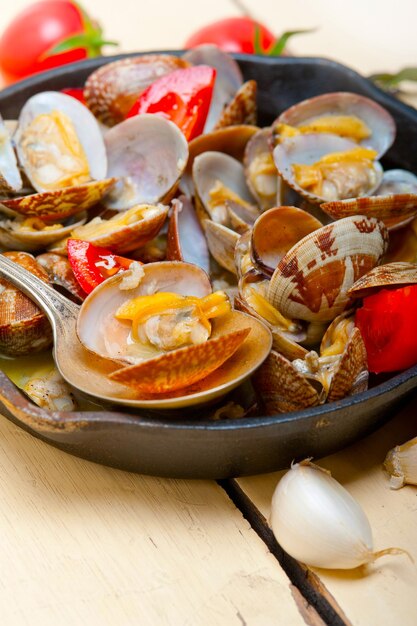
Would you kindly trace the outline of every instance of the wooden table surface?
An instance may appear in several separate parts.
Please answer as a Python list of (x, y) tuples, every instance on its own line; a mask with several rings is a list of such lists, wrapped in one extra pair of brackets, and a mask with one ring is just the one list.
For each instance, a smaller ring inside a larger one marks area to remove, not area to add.
[[(267, 525), (272, 493), (281, 473), (222, 482), (160, 479), (113, 470), (72, 457), (36, 440), (1, 416), (0, 421), (0, 622), (2, 626), (17, 625), (190, 625), (253, 625), (352, 624), (356, 626), (414, 626), (417, 622), (417, 569), (405, 556), (386, 557), (364, 571), (340, 572), (309, 570), (282, 553)], [(397, 0), (395, 25), (391, 3), (370, 0), (366, 9), (377, 16), (372, 29), (363, 13), (365, 3), (352, 0), (341, 13), (338, 3), (322, 0), (293, 0), (285, 6), (271, 0), (251, 0), (244, 3), (230, 0), (213, 0), (203, 5), (184, 0), (139, 3), (135, 0), (84, 0), (84, 6), (101, 21), (108, 37), (121, 41), (121, 51), (179, 48), (190, 33), (204, 23), (223, 17), (241, 14), (245, 7), (275, 31), (316, 26), (318, 30), (291, 43), (293, 53), (332, 57), (366, 74), (380, 70), (395, 71), (406, 65), (417, 65), (413, 0)], [(381, 464), (388, 449), (417, 433), (417, 396), (386, 425), (372, 436), (320, 462), (359, 500), (371, 521), (377, 550), (391, 545), (406, 549), (417, 562), (417, 490), (411, 487), (391, 492)], [(28, 0), (15, 0), (1, 6), (0, 31), (19, 10), (29, 4)]]

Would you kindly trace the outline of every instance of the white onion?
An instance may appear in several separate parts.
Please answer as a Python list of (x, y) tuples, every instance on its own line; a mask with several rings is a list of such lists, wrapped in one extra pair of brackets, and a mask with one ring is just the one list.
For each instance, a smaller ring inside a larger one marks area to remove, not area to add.
[(335, 569), (350, 569), (368, 563), (385, 554), (404, 553), (394, 547), (374, 553), (371, 527), (363, 510), (346, 489), (339, 484), (327, 471), (307, 461), (298, 464), (294, 464), (279, 482), (273, 495), (270, 523), (277, 540), (284, 550), (293, 557), (310, 566)]

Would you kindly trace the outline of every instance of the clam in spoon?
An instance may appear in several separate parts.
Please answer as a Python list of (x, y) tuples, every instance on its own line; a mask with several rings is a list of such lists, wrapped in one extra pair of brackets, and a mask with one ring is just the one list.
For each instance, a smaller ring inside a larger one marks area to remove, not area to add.
[(117, 383), (109, 378), (109, 374), (120, 369), (120, 363), (100, 356), (87, 350), (79, 340), (76, 330), (78, 316), (82, 307), (72, 302), (16, 263), (0, 254), (0, 277), (4, 278), (20, 289), (42, 309), (51, 323), (54, 340), (53, 356), (58, 369), (62, 376), (70, 385), (89, 398), (107, 405), (120, 405), (133, 408), (162, 409), (180, 408), (209, 402), (221, 397), (236, 387), (250, 376), (261, 364), (271, 349), (271, 336), (269, 330), (261, 323), (242, 313), (245, 325), (252, 329), (247, 338), (234, 355), (221, 367), (199, 383), (197, 390), (183, 391), (184, 395), (176, 393), (169, 397), (147, 399), (139, 397), (134, 388)]

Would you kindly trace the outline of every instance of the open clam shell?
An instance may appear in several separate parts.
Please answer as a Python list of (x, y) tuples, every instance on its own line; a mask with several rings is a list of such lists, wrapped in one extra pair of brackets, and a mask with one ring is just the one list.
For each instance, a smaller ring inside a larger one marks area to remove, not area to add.
[(244, 165), (246, 178), (248, 186), (251, 192), (256, 199), (261, 209), (266, 210), (275, 206), (277, 202), (278, 184), (278, 172), (276, 168), (272, 154), (271, 143), (271, 136), (272, 132), (270, 128), (266, 128), (259, 131), (254, 135), (250, 139), (246, 145), (244, 156)]
[(295, 104), (280, 115), (276, 122), (298, 127), (312, 124), (319, 118), (324, 116), (341, 115), (355, 116), (364, 122), (371, 132), (370, 136), (361, 141), (362, 145), (375, 149), (378, 153), (378, 158), (382, 156), (394, 142), (396, 131), (395, 123), (391, 115), (382, 107), (372, 100), (358, 94), (347, 92), (333, 92), (314, 97)]
[(253, 261), (264, 270), (267, 274), (272, 275), (275, 269), (282, 258), (297, 242), (308, 234), (322, 227), (322, 223), (313, 216), (299, 208), (288, 206), (280, 206), (265, 211), (256, 221), (252, 229), (251, 249)]
[(216, 319), (213, 323), (213, 333), (210, 339), (203, 344), (155, 354), (143, 361), (129, 354), (130, 324), (115, 318), (114, 314), (121, 304), (137, 296), (169, 291), (183, 295), (205, 296), (212, 292), (208, 276), (197, 266), (180, 262), (161, 262), (143, 267), (144, 274), (137, 287), (125, 291), (119, 288), (123, 276), (117, 275), (101, 284), (87, 298), (81, 308), (77, 326), (78, 336), (85, 347), (103, 357), (125, 362), (125, 366), (113, 372), (111, 378), (136, 389), (139, 395), (172, 392), (187, 387), (186, 393), (196, 394), (196, 388), (190, 390), (189, 386), (198, 383), (220, 367), (242, 344), (248, 334), (262, 343), (246, 364), (241, 363), (240, 374), (236, 380), (233, 376), (223, 380), (223, 392), (240, 383), (245, 368), (244, 378), (267, 356), (271, 343), (270, 333), (265, 326), (243, 314), (232, 312)]
[(376, 195), (366, 197), (349, 199), (324, 203), (319, 206), (325, 213), (334, 219), (338, 219), (350, 216), (359, 215), (364, 215), (378, 219), (384, 222), (387, 227), (391, 230), (402, 227), (413, 220), (417, 213), (417, 193), (399, 193), (388, 195), (379, 195), (377, 192)]
[(383, 174), (381, 165), (377, 161), (373, 162), (371, 167), (367, 169), (363, 168), (359, 176), (357, 172), (345, 171), (341, 170), (340, 176), (335, 180), (338, 195), (336, 198), (322, 197), (316, 195), (301, 187), (296, 181), (293, 169), (293, 165), (312, 165), (328, 154), (347, 151), (356, 148), (357, 144), (349, 140), (327, 133), (314, 134), (314, 133), (290, 137), (281, 141), (274, 150), (273, 155), (277, 170), (287, 184), (303, 197), (313, 204), (320, 204), (329, 200), (372, 195), (381, 182)]
[(211, 220), (205, 220), (203, 224), (208, 248), (214, 259), (218, 262), (220, 266), (226, 269), (233, 274), (237, 274), (237, 269), (235, 265), (235, 248), (239, 238), (239, 234), (227, 227)]
[(222, 128), (199, 136), (193, 139), (189, 144), (189, 158), (185, 172), (180, 182), (180, 187), (183, 192), (192, 195), (194, 190), (192, 179), (192, 170), (195, 158), (203, 153), (215, 151), (227, 154), (242, 162), (246, 145), (252, 136), (259, 130), (256, 126), (243, 125)]
[(1, 116), (0, 117), (0, 193), (17, 193), (22, 187), (22, 179), (17, 165), (17, 161), (10, 137), (10, 134)]
[(293, 411), (320, 405), (320, 394), (309, 382), (306, 377), (295, 369), (289, 360), (279, 353), (274, 350), (272, 350), (268, 357), (255, 374), (253, 378), (253, 383), (256, 391), (268, 415)]
[[(32, 300), (6, 280), (0, 278), (0, 354), (15, 357), (41, 351), (48, 348), (52, 343), (52, 331), (46, 315), (37, 307)], [(49, 282), (47, 274), (31, 255), (24, 252), (13, 252), (3, 253), (13, 261), (21, 265), (40, 279), (47, 283)]]
[(103, 65), (89, 76), (85, 84), (84, 95), (87, 106), (100, 121), (108, 126), (112, 126), (123, 121), (137, 99), (142, 92), (156, 80), (171, 72), (189, 66), (186, 60), (172, 55), (160, 54), (148, 54), (140, 56), (123, 59)]
[(173, 200), (169, 221), (167, 240), (167, 252), (166, 256), (167, 260), (183, 261), (197, 265), (208, 273), (210, 269), (210, 257), (206, 239), (204, 232), (195, 212), (192, 202), (187, 196), (180, 196), (179, 200)]
[[(212, 151), (208, 151), (196, 157), (194, 161), (192, 170), (195, 190), (196, 192), (196, 199), (201, 205), (208, 216), (215, 222), (225, 225), (228, 221), (228, 213), (224, 202), (228, 199), (240, 199), (243, 204), (253, 204), (253, 199), (246, 184), (244, 169), (241, 163), (232, 157), (221, 152)], [(220, 185), (227, 190), (230, 190), (236, 198), (229, 198), (225, 196), (223, 201), (221, 201), (222, 195), (219, 199), (214, 200), (213, 195), (218, 185)]]
[[(367, 389), (369, 376), (367, 366), (367, 352), (360, 331), (355, 325), (351, 311), (347, 311), (334, 319), (325, 332), (320, 347), (320, 351), (323, 373), (330, 381), (328, 388), (326, 401), (332, 402)], [(331, 355), (326, 356), (330, 348)]]
[(153, 114), (141, 114), (127, 120), (110, 129), (106, 134), (105, 139), (108, 156), (108, 176), (121, 178), (107, 198), (106, 204), (110, 209), (124, 210), (142, 203), (155, 203), (169, 200), (186, 166), (188, 158), (188, 144), (183, 134), (175, 124)]
[(363, 298), (383, 288), (398, 287), (415, 284), (417, 283), (417, 264), (405, 262), (394, 262), (382, 265), (374, 268), (355, 282), (347, 293), (354, 298)]
[(47, 222), (59, 221), (81, 212), (86, 211), (102, 200), (116, 181), (115, 177), (98, 181), (94, 181), (80, 185), (51, 191), (47, 191), (11, 199), (1, 200), (0, 211), (3, 206), (16, 213), (28, 217), (38, 217)]
[[(160, 231), (168, 215), (168, 206), (162, 205), (148, 205), (144, 204), (133, 207), (124, 212), (117, 213), (107, 221), (97, 216), (86, 224), (78, 226), (70, 231), (69, 237), (85, 240), (101, 247), (109, 248), (114, 252), (120, 254), (128, 253), (141, 247), (154, 238)], [(66, 238), (56, 244), (52, 249), (66, 255)]]
[(301, 319), (309, 321), (331, 321), (345, 309), (349, 302), (348, 290), (356, 281), (379, 263), (386, 250), (388, 242), (387, 228), (377, 219), (360, 216), (346, 218), (327, 225), (309, 234), (292, 247), (279, 263), (271, 279), (267, 293), (268, 300), (285, 316), (292, 319)]
[(0, 246), (12, 250), (32, 252), (40, 251), (46, 247), (54, 245), (64, 237), (68, 237), (73, 229), (85, 223), (86, 219), (85, 213), (81, 213), (71, 217), (63, 224), (57, 224), (49, 225), (45, 223), (37, 218), (26, 218), (20, 217), (13, 220), (8, 219), (0, 220)]
[[(44, 187), (38, 174), (42, 170), (43, 161), (38, 161), (37, 153), (42, 145), (42, 136), (39, 136), (39, 146), (33, 143), (33, 137), (29, 143), (25, 140), (27, 128), (37, 117), (43, 114), (51, 114), (57, 111), (66, 115), (71, 121), (78, 139), (88, 162), (90, 179), (100, 180), (106, 177), (107, 162), (106, 151), (101, 132), (96, 119), (88, 109), (74, 98), (58, 92), (41, 92), (29, 98), (22, 109), (19, 118), (19, 123), (14, 138), (20, 163), (23, 167), (32, 185), (39, 192), (45, 191), (49, 189)], [(60, 155), (57, 155), (57, 163), (60, 164)], [(41, 179), (49, 178), (49, 174)]]
[(236, 93), (233, 99), (223, 110), (215, 128), (218, 129), (235, 125), (255, 125), (257, 122), (257, 105), (256, 101), (257, 93), (257, 83), (253, 79), (243, 84)]

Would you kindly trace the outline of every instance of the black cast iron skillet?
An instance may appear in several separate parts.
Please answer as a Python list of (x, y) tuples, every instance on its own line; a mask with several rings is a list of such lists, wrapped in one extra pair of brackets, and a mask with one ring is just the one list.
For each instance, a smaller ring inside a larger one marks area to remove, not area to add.
[[(370, 432), (390, 416), (394, 409), (417, 384), (417, 365), (362, 393), (331, 404), (283, 415), (214, 420), (208, 418), (206, 409), (155, 415), (144, 412), (133, 413), (101, 409), (68, 413), (49, 412), (34, 406), (0, 371), (0, 409), (14, 422), (35, 436), (77, 456), (107, 465), (141, 473), (172, 477), (223, 478), (267, 472), (287, 467), (292, 460), (308, 456), (319, 457), (335, 451)], [(303, 58), (273, 58), (238, 55), (237, 59), (246, 79), (256, 79), (259, 91), (260, 126), (268, 124), (283, 110), (303, 99), (331, 91), (351, 91), (370, 97), (389, 110), (397, 122), (397, 139), (384, 160), (385, 167), (398, 167), (417, 172), (417, 112), (384, 93), (349, 68), (325, 59)], [(5, 119), (16, 118), (25, 101), (32, 95), (43, 90), (82, 86), (88, 75), (101, 65), (124, 55), (80, 62), (32, 77), (0, 92), (0, 111)], [(239, 389), (234, 399), (243, 400), (247, 389)]]

